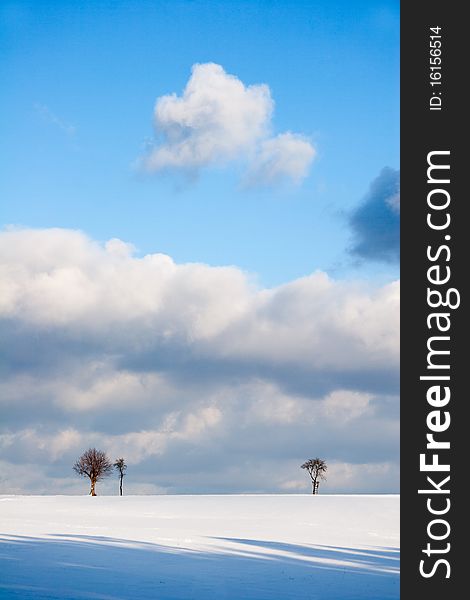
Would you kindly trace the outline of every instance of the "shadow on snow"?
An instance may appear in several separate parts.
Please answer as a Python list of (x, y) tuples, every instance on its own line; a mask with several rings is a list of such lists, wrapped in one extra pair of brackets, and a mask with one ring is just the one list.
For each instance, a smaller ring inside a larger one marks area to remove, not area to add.
[(386, 600), (399, 598), (399, 553), (395, 548), (375, 547), (358, 549), (319, 545), (303, 545), (241, 538), (207, 538), (207, 546), (199, 549), (176, 545), (168, 546), (152, 543), (89, 535), (56, 535), (45, 538), (18, 536), (0, 536), (0, 598), (43, 599), (74, 598), (153, 600), (306, 600)]

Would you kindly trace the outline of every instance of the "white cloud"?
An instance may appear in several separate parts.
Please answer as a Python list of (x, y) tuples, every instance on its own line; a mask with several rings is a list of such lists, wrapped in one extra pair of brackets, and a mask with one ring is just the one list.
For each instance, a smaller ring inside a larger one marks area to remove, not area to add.
[(359, 417), (367, 412), (370, 407), (370, 403), (373, 398), (372, 394), (367, 394), (345, 390), (335, 390), (324, 399), (323, 404), (323, 410), (325, 415), (329, 418), (341, 423), (346, 423), (351, 420)]
[(30, 462), (46, 456), (48, 460), (55, 461), (65, 453), (71, 450), (75, 450), (80, 447), (79, 445), (83, 440), (83, 435), (73, 428), (69, 428), (52, 433), (41, 433), (37, 428), (29, 428), (13, 433), (8, 433), (0, 434), (0, 446), (5, 452), (11, 447), (15, 453), (19, 452)]
[(157, 254), (137, 258), (98, 245), (79, 232), (53, 229), (10, 231), (0, 234), (0, 253), (5, 256), (0, 281), (3, 290), (0, 317), (15, 320), (70, 340), (96, 344), (101, 348), (110, 346), (114, 352), (138, 353), (153, 352), (164, 344), (168, 349), (186, 346), (206, 360), (260, 361), (274, 365), (303, 365), (308, 368), (353, 370), (359, 368), (398, 365), (398, 328), (399, 285), (394, 283), (375, 290), (361, 284), (336, 282), (321, 271), (272, 289), (255, 289), (245, 273), (234, 267), (211, 267), (200, 263), (176, 265), (168, 256)]
[(141, 162), (143, 168), (150, 172), (161, 172), (169, 169), (196, 172), (203, 167), (239, 160), (249, 165), (248, 183), (254, 185), (269, 185), (277, 183), (282, 179), (289, 178), (298, 183), (306, 176), (315, 152), (309, 141), (300, 135), (286, 133), (270, 138), (271, 120), (274, 105), (269, 87), (263, 84), (245, 86), (236, 76), (226, 73), (222, 66), (212, 63), (193, 65), (191, 76), (181, 96), (174, 94), (158, 97), (155, 107), (154, 122), (158, 140)]
[[(399, 474), (399, 469), (397, 463), (386, 461), (388, 462), (362, 463), (338, 462), (333, 462), (329, 465), (328, 476), (328, 487), (335, 487), (341, 491), (358, 492), (365, 490), (373, 492), (383, 486), (387, 486), (389, 491), (394, 488), (389, 487), (391, 481), (398, 486)], [(395, 487), (395, 493), (399, 490)]]
[(6, 453), (10, 452), (23, 457), (28, 464), (38, 459), (54, 462), (65, 456), (70, 459), (89, 446), (99, 445), (112, 457), (125, 454), (128, 464), (136, 464), (148, 457), (163, 455), (169, 443), (176, 442), (196, 442), (210, 430), (218, 425), (222, 417), (221, 410), (214, 406), (204, 406), (185, 414), (180, 411), (168, 413), (163, 419), (159, 429), (144, 429), (121, 434), (104, 434), (98, 431), (79, 431), (73, 428), (61, 429), (50, 432), (42, 431), (40, 427), (23, 429), (14, 432), (0, 434), (0, 448)]
[(154, 150), (147, 160), (146, 165), (150, 170), (158, 170), (170, 167), (201, 167), (215, 161), (235, 158), (243, 150), (250, 150), (259, 138), (265, 135), (273, 108), (273, 104), (268, 86), (264, 85), (245, 86), (237, 77), (227, 74), (220, 65), (210, 63), (193, 65), (192, 73), (181, 98), (174, 94), (161, 97), (157, 101), (155, 108), (155, 129), (164, 136), (165, 142)]
[(279, 183), (286, 179), (290, 179), (295, 183), (299, 183), (307, 176), (309, 168), (315, 156), (315, 150), (309, 141), (302, 136), (287, 132), (273, 138), (262, 141), (246, 177), (246, 185), (271, 185)]
[[(316, 273), (271, 289), (258, 289), (243, 270), (196, 264), (177, 264), (164, 254), (135, 257), (131, 246), (116, 239), (100, 245), (77, 230), (12, 230), (0, 233), (0, 324), (3, 342), (3, 375), (0, 386), (3, 420), (2, 441), (5, 460), (16, 464), (47, 464), (57, 484), (75, 490), (69, 466), (82, 450), (93, 444), (115, 455), (122, 455), (141, 472), (134, 484), (155, 486), (176, 491), (193, 486), (195, 490), (277, 490), (297, 476), (289, 471), (312, 453), (335, 461), (361, 464), (395, 461), (397, 454), (397, 417), (394, 410), (398, 363), (398, 282), (374, 289), (362, 283), (334, 281), (324, 273)], [(261, 474), (260, 460), (277, 472), (277, 463), (284, 465), (276, 478)], [(36, 478), (30, 477), (30, 489), (42, 489)], [(157, 470), (171, 470), (171, 479)], [(351, 481), (344, 469), (342, 479)]]
[(396, 214), (400, 214), (400, 193), (397, 193), (393, 195), (386, 199), (386, 203)]
[(162, 402), (170, 395), (171, 391), (162, 376), (152, 373), (134, 373), (123, 370), (116, 371), (109, 365), (102, 365), (92, 362), (85, 365), (79, 372), (75, 380), (68, 379), (67, 383), (61, 385), (61, 395), (58, 399), (61, 406), (70, 410), (87, 411), (100, 408), (126, 406), (132, 403), (136, 406), (144, 406), (156, 397)]

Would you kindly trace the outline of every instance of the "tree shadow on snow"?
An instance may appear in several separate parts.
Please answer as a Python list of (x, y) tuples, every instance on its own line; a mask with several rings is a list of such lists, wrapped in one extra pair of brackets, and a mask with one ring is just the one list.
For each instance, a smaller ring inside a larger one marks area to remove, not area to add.
[[(168, 545), (89, 535), (55, 535), (45, 538), (18, 536), (0, 536), (0, 598), (43, 599), (77, 599), (93, 598), (105, 600), (299, 600), (386, 600), (399, 598), (399, 554), (395, 548), (377, 547), (356, 549), (330, 546), (293, 544), (261, 540), (233, 538), (207, 538), (207, 545), (197, 550), (183, 545)], [(204, 538), (198, 538), (203, 545)]]

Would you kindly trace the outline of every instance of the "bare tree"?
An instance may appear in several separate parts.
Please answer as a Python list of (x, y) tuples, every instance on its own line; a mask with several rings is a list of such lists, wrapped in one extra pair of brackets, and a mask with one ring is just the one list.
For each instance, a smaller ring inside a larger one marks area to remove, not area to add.
[(96, 496), (96, 483), (105, 477), (110, 475), (113, 469), (113, 465), (112, 464), (104, 452), (96, 449), (97, 448), (90, 448), (83, 453), (73, 466), (73, 470), (79, 475), (90, 479), (91, 486), (90, 495)]
[(301, 466), (302, 469), (306, 469), (310, 476), (312, 483), (312, 494), (318, 494), (320, 480), (325, 480), (326, 478), (325, 472), (327, 471), (327, 466), (325, 461), (318, 458), (310, 459), (303, 463)]
[(122, 492), (123, 484), (123, 478), (127, 469), (127, 466), (123, 458), (117, 458), (113, 466), (119, 472), (120, 482), (120, 496), (124, 495), (123, 494)]

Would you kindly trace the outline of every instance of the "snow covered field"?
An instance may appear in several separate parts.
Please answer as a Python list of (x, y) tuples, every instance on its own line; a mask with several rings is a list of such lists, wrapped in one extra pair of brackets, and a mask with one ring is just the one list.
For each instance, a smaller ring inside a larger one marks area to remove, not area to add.
[(205, 600), (341, 600), (399, 598), (399, 496), (232, 495), (228, 496), (129, 496), (125, 497), (23, 496), (0, 496), (0, 598), (21, 598)]

